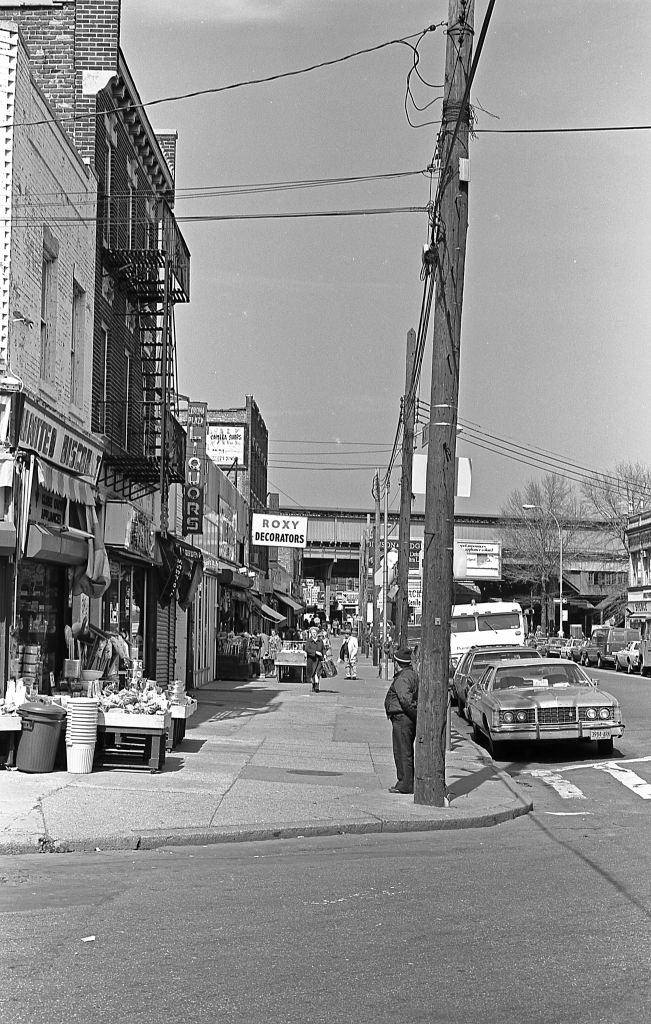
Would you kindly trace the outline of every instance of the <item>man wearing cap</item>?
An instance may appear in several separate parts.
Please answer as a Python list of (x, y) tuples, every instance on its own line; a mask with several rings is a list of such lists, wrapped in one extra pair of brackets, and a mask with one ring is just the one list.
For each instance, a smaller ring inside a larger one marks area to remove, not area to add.
[(414, 745), (416, 730), (419, 679), (411, 664), (412, 651), (408, 648), (401, 648), (394, 656), (396, 667), (393, 680), (385, 699), (385, 711), (392, 725), (393, 751), (397, 774), (397, 783), (388, 790), (393, 793), (414, 793)]

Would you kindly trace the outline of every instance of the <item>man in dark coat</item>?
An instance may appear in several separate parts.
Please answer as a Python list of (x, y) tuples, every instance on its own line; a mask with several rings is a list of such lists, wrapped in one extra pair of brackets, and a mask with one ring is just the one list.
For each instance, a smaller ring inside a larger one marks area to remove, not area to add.
[(310, 627), (308, 638), (305, 643), (306, 659), (306, 671), (307, 681), (311, 683), (313, 692), (319, 692), (319, 681), (320, 667), (323, 661), (325, 654), (325, 649), (323, 640), (319, 638), (317, 627)]
[(392, 724), (393, 751), (397, 774), (397, 783), (388, 790), (393, 793), (414, 793), (414, 745), (416, 730), (419, 679), (411, 664), (412, 654), (410, 648), (402, 648), (394, 656), (396, 667), (393, 680), (385, 699), (385, 711)]

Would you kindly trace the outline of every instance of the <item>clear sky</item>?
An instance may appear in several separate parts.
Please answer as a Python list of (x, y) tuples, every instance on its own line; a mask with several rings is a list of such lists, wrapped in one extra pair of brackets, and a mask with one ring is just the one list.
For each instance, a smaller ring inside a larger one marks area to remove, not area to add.
[[(473, 496), (456, 501), (459, 512), (496, 512), (508, 492), (542, 470), (530, 464), (534, 448), (586, 469), (609, 469), (621, 460), (649, 462), (651, 355), (649, 340), (651, 317), (651, 131), (550, 134), (479, 134), (471, 143), (471, 180), (461, 357), (460, 420), (473, 425), (459, 435), (458, 452), (473, 459)], [(237, 406), (253, 393), (270, 434), (269, 490), (280, 490), (285, 505), (370, 508), (373, 465), (386, 466), (393, 443), (404, 385), (405, 333), (418, 322), (423, 287), (419, 276), (428, 220), (423, 212), (380, 215), (190, 222), (180, 224), (192, 254), (192, 302), (176, 311), (180, 391), (214, 406)], [(425, 206), (431, 189), (427, 175), (250, 194), (191, 197), (185, 190), (423, 171), (433, 155), (440, 111), (445, 55), (445, 32), (439, 28), (421, 42), (419, 71), (431, 87), (416, 82), (413, 95), (424, 111), (405, 114), (406, 79), (414, 59), (407, 45), (395, 45), (302, 75), (149, 108), (155, 129), (178, 129), (177, 216), (270, 214)], [(284, 73), (418, 33), (448, 16), (445, 0), (122, 0), (122, 46), (143, 101)], [(651, 124), (651, 5), (645, 0), (497, 0), (472, 92), (479, 130), (626, 126)], [(419, 397), (429, 401), (430, 373), (426, 358)], [(476, 37), (488, 4), (475, 4)], [(391, 495), (396, 507), (400, 475), (395, 471)]]

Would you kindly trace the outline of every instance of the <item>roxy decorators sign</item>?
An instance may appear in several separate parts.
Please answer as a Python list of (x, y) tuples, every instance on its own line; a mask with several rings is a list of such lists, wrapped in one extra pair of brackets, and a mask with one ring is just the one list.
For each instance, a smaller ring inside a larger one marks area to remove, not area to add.
[(284, 515), (253, 513), (252, 518), (252, 529), (251, 544), (259, 546), (271, 546), (305, 548), (307, 543), (307, 517), (282, 516)]

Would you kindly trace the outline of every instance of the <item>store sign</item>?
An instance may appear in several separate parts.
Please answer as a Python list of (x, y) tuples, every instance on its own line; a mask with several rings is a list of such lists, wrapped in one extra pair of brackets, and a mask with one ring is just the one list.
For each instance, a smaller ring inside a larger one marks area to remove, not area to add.
[(105, 532), (104, 536), (105, 544), (122, 548), (141, 557), (154, 561), (156, 533), (153, 520), (143, 511), (137, 507), (127, 502), (117, 502), (109, 501), (106, 506), (105, 525)]
[(206, 434), (207, 403), (189, 403), (186, 422), (187, 432), (185, 471), (185, 481), (182, 494), (182, 535), (203, 534), (205, 479)]
[(237, 563), (237, 510), (234, 508), (220, 496), (219, 501), (219, 544), (218, 549), (220, 558), (233, 563)]
[(307, 544), (307, 517), (288, 516), (265, 513), (253, 513), (252, 518), (252, 527), (251, 544), (258, 546), (277, 546), (282, 547), (305, 548)]
[[(455, 577), (476, 580), (498, 580), (502, 579), (501, 562), (501, 547), (500, 543), (481, 542), (469, 540), (454, 540)], [(464, 565), (465, 571), (457, 573), (457, 568)]]
[(35, 452), (66, 471), (86, 478), (96, 484), (102, 455), (102, 450), (86, 437), (30, 399), (26, 398), (19, 429), (18, 446)]
[[(409, 544), (409, 563), (408, 568), (410, 574), (420, 574), (421, 566), (422, 547), (423, 543), (421, 539), (410, 539)], [(369, 572), (372, 572), (374, 561), (374, 548), (371, 543), (368, 550), (368, 558)], [(398, 552), (399, 543), (398, 539), (388, 539), (387, 546), (388, 551)], [(380, 540), (380, 563), (382, 563), (383, 557), (383, 539)]]
[(245, 446), (246, 424), (218, 424), (212, 423), (207, 425), (206, 446), (206, 451), (209, 458), (218, 466), (224, 468), (229, 468), (236, 465), (245, 469)]

